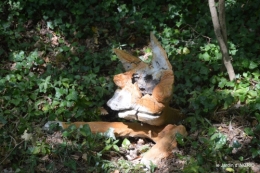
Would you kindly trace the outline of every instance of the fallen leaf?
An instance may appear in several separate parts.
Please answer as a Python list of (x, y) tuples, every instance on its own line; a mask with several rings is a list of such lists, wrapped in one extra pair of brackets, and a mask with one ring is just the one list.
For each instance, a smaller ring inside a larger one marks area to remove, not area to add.
[(26, 141), (28, 141), (32, 139), (32, 134), (31, 133), (27, 133), (27, 130), (25, 130), (22, 136), (20, 137)]
[(86, 161), (89, 160), (87, 158), (87, 154), (85, 152), (82, 156), (82, 159)]
[(99, 110), (101, 115), (108, 115), (109, 114), (105, 108), (103, 107), (99, 107), (98, 110)]

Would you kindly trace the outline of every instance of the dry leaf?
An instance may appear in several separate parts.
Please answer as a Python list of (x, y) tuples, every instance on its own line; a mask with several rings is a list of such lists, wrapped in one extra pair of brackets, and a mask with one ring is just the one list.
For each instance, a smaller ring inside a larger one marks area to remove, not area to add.
[(59, 45), (58, 41), (58, 37), (55, 35), (54, 34), (51, 40), (52, 41), (52, 45), (56, 45), (55, 46)]
[(94, 43), (97, 44), (98, 44), (98, 38), (95, 34), (94, 36)]
[(28, 141), (32, 139), (32, 134), (31, 133), (27, 133), (27, 130), (25, 130), (22, 136), (20, 137), (26, 141)]
[(105, 108), (103, 107), (99, 107), (98, 109), (101, 115), (108, 115), (109, 114)]
[(82, 159), (86, 161), (89, 160), (87, 158), (87, 154), (85, 152), (82, 156)]

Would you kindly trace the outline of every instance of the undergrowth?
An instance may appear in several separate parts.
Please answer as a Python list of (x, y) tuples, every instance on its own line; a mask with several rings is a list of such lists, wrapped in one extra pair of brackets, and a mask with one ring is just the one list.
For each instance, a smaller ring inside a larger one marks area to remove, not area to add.
[[(241, 116), (245, 119), (255, 119), (257, 123), (253, 128), (249, 125), (244, 128), (245, 134), (252, 137), (249, 150), (250, 154), (247, 158), (259, 163), (260, 147), (259, 149), (260, 109), (259, 54), (260, 49), (259, 34), (260, 29), (258, 1), (226, 1), (226, 14), (227, 20), (229, 53), (233, 60), (233, 64), (236, 75), (236, 81), (229, 81), (221, 59), (221, 53), (214, 34), (207, 2), (199, 0), (193, 1), (183, 0), (179, 2), (157, 0), (149, 3), (145, 1), (120, 1), (116, 0), (102, 1), (50, 1), (26, 0), (14, 1), (0, 1), (0, 105), (0, 170), (11, 169), (16, 172), (34, 172), (40, 168), (44, 171), (51, 172), (58, 169), (60, 165), (56, 161), (60, 159), (68, 171), (79, 172), (81, 167), (94, 172), (111, 171), (117, 169), (127, 172), (140, 171), (140, 165), (132, 165), (126, 161), (120, 161), (116, 163), (105, 160), (102, 156), (102, 150), (109, 146), (109, 150), (116, 150), (117, 144), (112, 141), (106, 143), (107, 138), (90, 134), (88, 127), (78, 130), (73, 127), (63, 132), (63, 142), (54, 147), (46, 141), (46, 132), (41, 129), (46, 122), (56, 120), (71, 122), (76, 121), (92, 121), (99, 120), (99, 110), (113, 94), (115, 87), (112, 79), (114, 75), (122, 72), (122, 67), (111, 49), (116, 48), (138, 50), (146, 46), (150, 30), (154, 31), (165, 49), (174, 70), (175, 76), (174, 94), (171, 106), (182, 110), (188, 117), (183, 121), (189, 132), (199, 134), (199, 138), (177, 136), (179, 144), (182, 148), (192, 148), (193, 153), (186, 153), (178, 156), (187, 162), (183, 172), (195, 172), (226, 171), (226, 168), (216, 168), (216, 164), (229, 163), (225, 156), (232, 156), (232, 149), (240, 147), (240, 143), (233, 142), (232, 146), (227, 143), (227, 136), (212, 125), (214, 121), (213, 116), (220, 111), (225, 111), (231, 116)], [(76, 153), (80, 153), (81, 158), (77, 160), (71, 156), (80, 156)], [(245, 158), (241, 155), (239, 160), (242, 164)], [(49, 159), (44, 161), (45, 155)], [(233, 167), (227, 171), (232, 172)]]

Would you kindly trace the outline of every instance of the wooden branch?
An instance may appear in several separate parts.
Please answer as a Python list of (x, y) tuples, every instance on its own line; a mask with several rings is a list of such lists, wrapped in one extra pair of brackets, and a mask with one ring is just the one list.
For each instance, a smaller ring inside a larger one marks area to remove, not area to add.
[[(222, 29), (220, 24), (214, 0), (208, 0), (210, 11), (214, 28), (215, 34), (216, 36), (221, 49), (223, 62), (227, 70), (229, 77), (230, 81), (234, 80), (235, 78), (235, 74), (231, 61), (231, 57), (230, 59), (229, 54), (227, 44), (223, 35), (223, 32), (226, 34), (226, 31), (221, 31), (225, 28)], [(222, 12), (222, 16), (223, 18), (223, 14)], [(223, 8), (223, 3), (222, 6)]]
[(219, 0), (219, 19), (221, 31), (224, 39), (224, 41), (227, 47), (228, 47), (227, 42), (227, 31), (226, 27), (225, 14), (225, 0)]

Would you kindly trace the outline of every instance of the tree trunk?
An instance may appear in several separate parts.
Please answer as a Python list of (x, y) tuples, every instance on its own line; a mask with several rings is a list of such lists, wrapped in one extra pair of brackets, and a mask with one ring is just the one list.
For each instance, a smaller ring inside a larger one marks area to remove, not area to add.
[(231, 62), (231, 58), (229, 57), (229, 53), (227, 43), (227, 37), (225, 19), (225, 0), (219, 0), (219, 15), (218, 15), (215, 4), (215, 0), (208, 0), (210, 11), (214, 28), (215, 34), (219, 43), (222, 55), (223, 62), (227, 70), (229, 77), (230, 81), (234, 80), (235, 78), (235, 73)]

